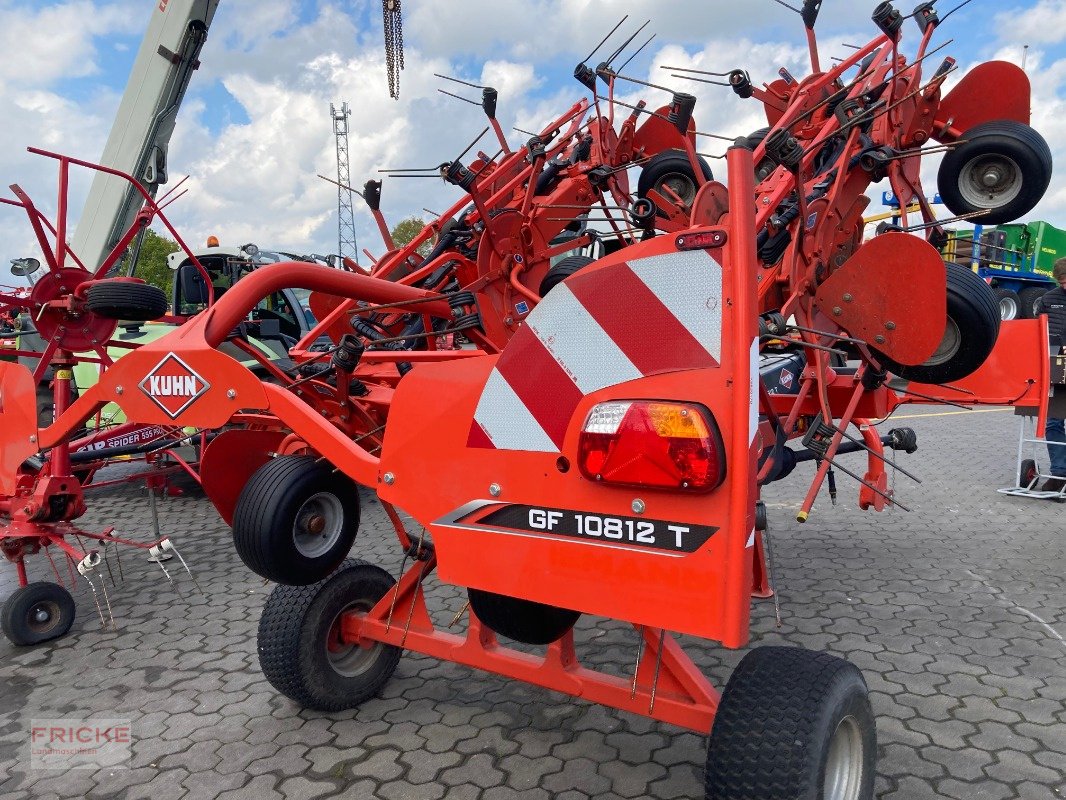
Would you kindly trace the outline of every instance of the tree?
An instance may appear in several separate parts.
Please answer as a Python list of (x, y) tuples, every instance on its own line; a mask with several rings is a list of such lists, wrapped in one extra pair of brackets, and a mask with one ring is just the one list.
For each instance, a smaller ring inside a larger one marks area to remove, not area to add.
[[(394, 243), (401, 248), (409, 243), (422, 232), (426, 225), (423, 219), (418, 217), (410, 217), (398, 222), (391, 232)], [(430, 253), (436, 237), (432, 237), (417, 248), (417, 252), (424, 257)]]
[[(145, 232), (134, 275), (148, 283), (157, 286), (170, 297), (173, 272), (167, 265), (167, 256), (181, 249), (177, 242), (157, 233), (149, 228)], [(122, 273), (128, 268), (129, 259), (135, 251), (136, 239), (122, 260)]]

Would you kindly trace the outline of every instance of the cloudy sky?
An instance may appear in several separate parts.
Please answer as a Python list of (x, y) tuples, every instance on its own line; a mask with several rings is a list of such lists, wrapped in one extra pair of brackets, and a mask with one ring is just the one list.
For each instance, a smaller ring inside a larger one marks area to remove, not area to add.
[[(573, 67), (625, 13), (625, 36), (650, 19), (636, 43), (656, 38), (625, 70), (632, 76), (685, 88), (700, 98), (695, 113), (699, 130), (737, 136), (765, 125), (756, 100), (742, 101), (726, 89), (672, 80), (660, 66), (690, 66), (712, 70), (747, 69), (755, 82), (772, 80), (783, 65), (799, 76), (810, 70), (799, 17), (770, 0), (403, 0), (406, 63), (399, 102), (389, 98), (385, 77), (380, 3), (369, 0), (221, 0), (170, 147), (170, 180), (189, 174), (189, 192), (171, 208), (171, 220), (190, 241), (201, 242), (211, 233), (224, 241), (308, 252), (336, 252), (336, 190), (315, 176), (336, 173), (330, 104), (347, 101), (353, 109), (350, 141), (352, 182), (357, 187), (383, 167), (423, 167), (455, 157), (485, 125), (480, 109), (438, 93), (440, 87), (478, 98), (478, 91), (440, 81), (432, 73), (443, 73), (500, 89), (499, 118), (505, 127), (537, 128), (580, 98), (584, 89), (570, 77)], [(55, 206), (55, 164), (25, 152), (31, 144), (93, 161), (99, 158), (144, 31), (157, 0), (0, 0), (0, 176), (3, 186), (17, 182), (48, 212)], [(1034, 86), (1033, 123), (1048, 139), (1058, 164), (1066, 165), (1066, 0), (973, 0), (942, 25), (933, 42), (955, 41), (943, 51), (956, 57), (962, 70), (993, 57), (1021, 63), (1027, 45), (1026, 67)], [(825, 0), (819, 27), (824, 59), (847, 52), (844, 43), (866, 43), (876, 32), (869, 20), (874, 0)], [(385, 180), (382, 207), (391, 223), (429, 208), (440, 212), (458, 199), (457, 191), (436, 180)], [(6, 258), (33, 253), (32, 236), (19, 210), (0, 206), (0, 237)], [(1066, 179), (1059, 177), (1034, 215), (1066, 228)], [(383, 248), (368, 213), (356, 197), (358, 245), (376, 254)], [(79, 175), (72, 194), (72, 224), (80, 212), (89, 179)], [(626, 93), (628, 100), (666, 101), (665, 93), (650, 89)], [(939, 0), (941, 17), (962, 0)], [(908, 21), (905, 35), (913, 44), (917, 26)], [(511, 130), (513, 145), (526, 138)]]

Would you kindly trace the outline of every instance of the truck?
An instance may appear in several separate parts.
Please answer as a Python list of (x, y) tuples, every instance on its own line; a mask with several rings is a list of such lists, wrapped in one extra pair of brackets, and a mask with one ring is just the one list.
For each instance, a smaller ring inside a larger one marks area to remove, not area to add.
[(1003, 224), (996, 226), (976, 226), (971, 230), (948, 230), (948, 240), (942, 249), (945, 260), (970, 267), (991, 286), (999, 301), (1001, 320), (1036, 317), (1035, 304), (1042, 295), (1056, 285), (1052, 275), (1052, 267), (1059, 258), (1066, 257), (1066, 231), (1042, 221)]

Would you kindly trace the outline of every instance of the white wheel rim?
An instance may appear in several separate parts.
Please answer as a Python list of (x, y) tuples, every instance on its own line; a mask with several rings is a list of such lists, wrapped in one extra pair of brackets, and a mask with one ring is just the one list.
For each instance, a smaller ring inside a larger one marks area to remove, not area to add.
[[(655, 187), (657, 191), (673, 202), (674, 198), (671, 192), (676, 194), (687, 207), (694, 201), (696, 193), (696, 186), (690, 176), (684, 173), (678, 172), (665, 175)], [(668, 187), (669, 191), (665, 191), (663, 187)]]
[(319, 492), (308, 498), (298, 510), (293, 526), (293, 539), (294, 545), (299, 554), (308, 558), (317, 558), (330, 551), (340, 538), (344, 527), (344, 509), (338, 497), (330, 492)]
[(830, 740), (823, 785), (823, 800), (859, 800), (863, 780), (864, 760), (862, 734), (855, 717), (847, 716), (840, 721)]
[(991, 154), (978, 156), (972, 159), (962, 168), (958, 180), (958, 189), (964, 200), (970, 205), (978, 209), (989, 208), (995, 209), (1008, 204), (1017, 198), (1021, 192), (1024, 181), (1024, 177), (1018, 163), (1006, 155)]
[(1018, 314), (1018, 304), (1012, 297), (1001, 297), (999, 303), (1001, 320), (1012, 320), (1016, 318)]
[(948, 316), (944, 335), (940, 344), (932, 356), (922, 366), (935, 366), (943, 364), (955, 357), (961, 347), (962, 339), (961, 332), (955, 320)]
[(339, 638), (339, 628), (342, 615), (352, 610), (369, 611), (373, 605), (363, 600), (347, 606), (335, 617), (330, 626), (325, 644), (326, 658), (331, 668), (338, 674), (347, 678), (357, 677), (368, 671), (375, 662), (381, 650), (382, 645), (377, 643), (367, 648), (362, 647), (357, 644), (342, 644), (338, 641), (333, 641), (334, 636)]

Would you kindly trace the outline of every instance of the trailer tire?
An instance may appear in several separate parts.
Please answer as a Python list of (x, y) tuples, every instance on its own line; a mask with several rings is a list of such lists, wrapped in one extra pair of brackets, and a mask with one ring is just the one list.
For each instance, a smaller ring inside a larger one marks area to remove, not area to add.
[(471, 588), (468, 592), (471, 610), (484, 625), (500, 636), (525, 644), (544, 645), (558, 640), (572, 628), (580, 616), (579, 612), (522, 599)]
[(833, 800), (873, 800), (876, 751), (875, 725), (867, 687), (860, 671), (845, 659), (798, 648), (760, 647), (747, 654), (730, 677), (721, 698), (710, 735), (705, 782), (707, 800), (795, 800), (800, 797)]
[(100, 317), (116, 320), (150, 321), (158, 319), (166, 314), (168, 306), (166, 295), (158, 287), (148, 284), (124, 281), (103, 280), (91, 283), (86, 292), (86, 304), (89, 310)]
[(336, 569), (350, 551), (359, 526), (360, 503), (357, 485), (327, 462), (312, 456), (285, 455), (271, 459), (256, 470), (241, 491), (234, 510), (233, 535), (237, 553), (248, 568), (268, 580), (287, 585), (308, 585), (322, 580)]
[(1023, 289), (1019, 292), (1020, 306), (1020, 317), (1026, 319), (1032, 319), (1037, 318), (1036, 303), (1051, 287), (1046, 288), (1042, 287), (1028, 287)]
[(392, 589), (396, 582), (384, 569), (360, 560), (348, 559), (324, 581), (308, 586), (275, 586), (264, 606), (258, 627), (257, 650), (263, 675), (275, 689), (303, 707), (328, 712), (354, 708), (377, 694), (394, 673), (401, 655), (399, 647), (378, 642), (365, 649), (356, 644), (344, 645), (338, 641), (340, 614), (354, 608), (367, 612)]
[(59, 638), (69, 631), (74, 621), (76, 609), (73, 597), (65, 588), (55, 583), (42, 581), (30, 583), (17, 589), (7, 598), (0, 613), (0, 627), (7, 638), (16, 646), (28, 646)]
[(1031, 459), (1023, 459), (1019, 466), (1018, 487), (1025, 488), (1033, 489), (1039, 477), (1039, 472), (1035, 460)]
[(882, 359), (889, 370), (904, 380), (933, 384), (946, 383), (964, 378), (978, 369), (994, 348), (999, 333), (1000, 315), (997, 299), (990, 287), (969, 268), (945, 261), (947, 284), (947, 323), (944, 336), (938, 349), (925, 363), (915, 366), (901, 365), (882, 355)]
[(590, 264), (594, 263), (595, 259), (587, 256), (576, 255), (562, 259), (548, 270), (541, 282), (539, 288), (539, 293), (542, 298), (552, 289), (564, 280)]
[[(680, 149), (667, 149), (652, 157), (643, 168), (638, 178), (637, 193), (638, 198), (647, 198), (647, 193), (653, 189), (669, 198), (669, 194), (663, 191), (662, 187), (667, 186), (680, 197), (687, 207), (691, 206), (700, 187), (685, 151)], [(702, 157), (697, 157), (704, 177), (709, 181), (713, 179), (712, 169)], [(664, 217), (668, 214), (657, 209), (658, 216)]]
[(1052, 175), (1052, 154), (1045, 139), (1031, 126), (1012, 120), (1000, 120), (980, 124), (964, 132), (961, 137), (963, 141), (945, 155), (938, 172), (938, 188), (945, 205), (956, 215), (968, 214), (984, 209), (991, 209), (988, 213), (970, 219), (976, 224), (1000, 224), (1019, 219), (1033, 209), (1047, 191)]
[(998, 301), (1001, 321), (1006, 321), (1016, 319), (1022, 317), (1022, 311), (1021, 302), (1019, 294), (1009, 289), (998, 287), (994, 287), (993, 291), (996, 296)]

